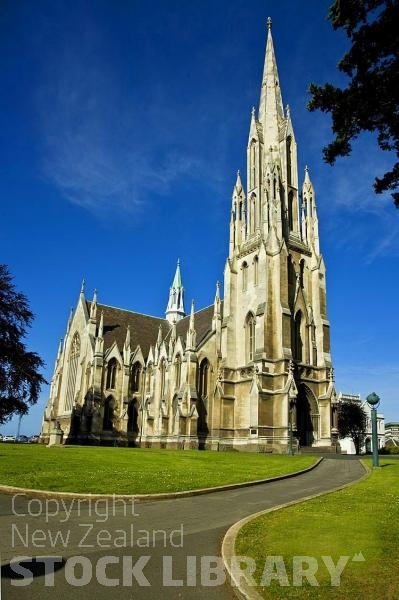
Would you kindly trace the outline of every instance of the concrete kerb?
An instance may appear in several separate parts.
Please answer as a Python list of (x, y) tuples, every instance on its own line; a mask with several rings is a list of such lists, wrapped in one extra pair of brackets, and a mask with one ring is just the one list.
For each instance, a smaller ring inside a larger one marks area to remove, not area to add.
[(47, 498), (88, 499), (92, 500), (103, 499), (123, 499), (128, 500), (133, 497), (139, 501), (155, 501), (189, 497), (231, 490), (274, 482), (298, 476), (313, 470), (319, 465), (323, 458), (319, 458), (313, 465), (302, 470), (262, 480), (258, 480), (199, 489), (176, 492), (152, 494), (100, 494), (65, 492), (61, 492), (46, 490), (39, 490), (28, 488), (23, 488), (12, 486), (0, 485), (0, 493), (11, 495), (18, 493), (30, 496)]
[(241, 600), (265, 600), (262, 596), (242, 578), (238, 581), (235, 573), (232, 572), (231, 567), (232, 557), (235, 556), (235, 545), (238, 534), (242, 527), (249, 522), (261, 516), (322, 496), (336, 492), (359, 483), (370, 476), (371, 471), (367, 465), (362, 461), (360, 462), (365, 471), (364, 475), (355, 481), (333, 488), (330, 490), (311, 495), (300, 499), (291, 501), (253, 514), (239, 521), (230, 527), (223, 539), (222, 546), (222, 557), (230, 584), (233, 588), (235, 595)]

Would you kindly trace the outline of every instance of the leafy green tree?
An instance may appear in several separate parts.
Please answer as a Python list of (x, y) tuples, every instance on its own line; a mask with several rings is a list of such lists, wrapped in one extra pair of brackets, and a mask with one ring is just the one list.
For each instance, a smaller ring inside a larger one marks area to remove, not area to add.
[(29, 308), (26, 296), (16, 290), (12, 282), (12, 277), (6, 265), (0, 263), (0, 423), (6, 422), (15, 414), (25, 415), (31, 406), (37, 402), (42, 384), (47, 383), (39, 371), (44, 365), (43, 361), (36, 353), (27, 351), (23, 340), (26, 335), (27, 328), (31, 326), (33, 315)]
[(367, 415), (359, 403), (350, 401), (341, 401), (338, 406), (338, 434), (340, 439), (348, 437), (351, 438), (355, 446), (356, 455), (360, 454), (360, 450), (364, 442), (367, 428)]
[[(379, 147), (385, 151), (390, 151), (399, 159), (399, 37), (398, 33), (399, 15), (399, 0), (336, 0), (329, 9), (328, 17), (335, 30), (343, 29), (351, 43), (351, 47), (338, 64), (338, 69), (350, 78), (348, 86), (343, 89), (328, 83), (323, 86), (311, 84), (309, 90), (312, 95), (308, 108), (312, 111), (318, 109), (331, 115), (334, 140), (323, 149), (324, 158), (328, 164), (334, 164), (337, 157), (350, 155), (352, 149), (351, 143), (363, 131), (376, 132)], [(391, 191), (396, 207), (399, 207), (399, 162), (395, 162), (391, 170), (386, 172), (381, 178), (375, 177), (374, 189), (376, 193)]]

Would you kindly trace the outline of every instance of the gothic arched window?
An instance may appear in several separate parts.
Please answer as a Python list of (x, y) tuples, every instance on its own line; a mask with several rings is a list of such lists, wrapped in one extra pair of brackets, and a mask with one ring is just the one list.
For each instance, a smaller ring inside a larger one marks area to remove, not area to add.
[(176, 388), (180, 388), (181, 382), (181, 368), (182, 362), (180, 354), (179, 353), (176, 357), (175, 362), (175, 386)]
[(114, 401), (112, 396), (109, 396), (105, 401), (104, 405), (103, 426), (103, 430), (108, 431), (112, 431), (113, 427), (114, 405)]
[(116, 359), (112, 358), (108, 363), (107, 373), (106, 388), (107, 389), (115, 389), (116, 387), (116, 380), (118, 364)]
[(161, 362), (160, 367), (160, 396), (162, 400), (164, 396), (166, 389), (166, 362), (164, 358)]
[(79, 334), (76, 332), (73, 336), (68, 358), (68, 368), (67, 383), (66, 396), (65, 409), (68, 411), (72, 410), (74, 399), (76, 383), (80, 352), (80, 347), (81, 347)]
[(255, 350), (255, 318), (252, 313), (248, 313), (246, 320), (245, 326), (246, 332), (246, 356), (247, 362), (252, 362), (254, 358)]
[(128, 408), (128, 416), (127, 431), (129, 432), (133, 432), (138, 433), (139, 430), (138, 425), (138, 403), (136, 399), (134, 399), (129, 403)]
[(258, 285), (259, 273), (259, 261), (258, 256), (255, 256), (254, 259), (253, 263), (254, 265), (254, 284), (257, 285)]
[(301, 334), (302, 314), (300, 310), (296, 314), (294, 320), (294, 330), (293, 349), (294, 359), (299, 360), (297, 361), (302, 361), (303, 347), (303, 343)]
[(133, 365), (131, 369), (130, 380), (130, 390), (133, 392), (138, 392), (140, 391), (141, 383), (141, 379), (142, 365), (137, 360)]
[(205, 358), (200, 362), (198, 391), (201, 398), (207, 398), (208, 394), (209, 364), (209, 360)]
[(291, 190), (288, 195), (288, 223), (289, 231), (293, 231), (293, 214), (294, 208), (293, 206), (294, 202), (294, 198), (293, 193)]
[(247, 290), (248, 280), (248, 266), (247, 262), (243, 262), (242, 267), (242, 290), (245, 291)]

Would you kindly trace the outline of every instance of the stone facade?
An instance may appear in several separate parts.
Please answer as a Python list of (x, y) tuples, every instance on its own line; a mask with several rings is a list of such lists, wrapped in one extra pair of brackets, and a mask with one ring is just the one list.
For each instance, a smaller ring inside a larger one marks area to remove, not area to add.
[(49, 402), (44, 414), (42, 438), (45, 442), (56, 420), (64, 431), (64, 442), (137, 445), (286, 452), (288, 448), (299, 446), (331, 447), (334, 442), (333, 413), (335, 394), (330, 352), (329, 324), (326, 306), (326, 272), (320, 249), (315, 192), (307, 168), (300, 194), (297, 164), (297, 148), (289, 108), (283, 109), (270, 23), (258, 112), (252, 111), (247, 150), (246, 192), (238, 172), (232, 195), (229, 248), (224, 275), (224, 301), (220, 297), (218, 284), (213, 305), (196, 312), (193, 305), (189, 316), (185, 315), (184, 296), (179, 263), (170, 293), (165, 320), (99, 304), (96, 293), (91, 301), (86, 300), (83, 286), (75, 311), (70, 316), (65, 338), (59, 346)]

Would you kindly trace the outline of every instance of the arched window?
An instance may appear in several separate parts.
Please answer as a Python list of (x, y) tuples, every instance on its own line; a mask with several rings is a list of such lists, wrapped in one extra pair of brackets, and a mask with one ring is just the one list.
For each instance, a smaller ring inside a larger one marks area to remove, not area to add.
[(76, 383), (80, 352), (80, 347), (81, 347), (79, 334), (76, 332), (73, 337), (72, 342), (70, 348), (68, 359), (68, 370), (67, 381), (66, 396), (65, 409), (68, 411), (72, 410), (74, 400)]
[(303, 345), (301, 333), (302, 314), (300, 310), (296, 314), (294, 320), (294, 330), (293, 349), (294, 359), (299, 360), (297, 361), (302, 361), (302, 355)]
[(291, 190), (288, 195), (288, 226), (290, 231), (294, 230), (293, 229), (293, 206), (294, 198), (293, 193)]
[(139, 430), (138, 425), (138, 403), (136, 399), (134, 399), (129, 403), (128, 408), (128, 416), (127, 431), (130, 432), (138, 433)]
[(246, 331), (246, 354), (247, 362), (250, 362), (254, 360), (255, 348), (255, 316), (250, 312), (247, 316), (245, 325)]
[(274, 176), (273, 183), (273, 199), (275, 200), (277, 196), (277, 184), (276, 179)]
[(209, 360), (205, 358), (200, 362), (198, 391), (200, 396), (202, 399), (207, 398), (208, 394), (209, 372)]
[(301, 259), (300, 264), (300, 275), (299, 282), (302, 289), (304, 286), (304, 276), (305, 264), (305, 260), (303, 259)]
[(250, 212), (249, 213), (249, 232), (252, 233), (255, 231), (255, 203), (254, 196), (252, 195), (249, 201)]
[(140, 391), (141, 383), (141, 379), (142, 365), (137, 361), (132, 365), (131, 369), (130, 380), (130, 390), (133, 392), (138, 392)]
[(166, 362), (164, 358), (161, 362), (160, 367), (160, 396), (162, 400), (164, 396), (166, 389)]
[(107, 389), (115, 389), (116, 387), (116, 379), (118, 364), (116, 359), (112, 358), (108, 363), (107, 373), (106, 388)]
[(242, 267), (242, 290), (245, 291), (247, 290), (248, 280), (248, 266), (247, 262), (243, 262)]
[(113, 429), (113, 421), (114, 405), (114, 401), (112, 396), (110, 396), (105, 400), (104, 407), (103, 426), (103, 430), (108, 431), (112, 431)]
[(176, 357), (175, 362), (175, 386), (176, 388), (180, 388), (181, 382), (181, 368), (182, 362), (180, 354), (179, 353)]
[(254, 259), (253, 263), (254, 265), (254, 285), (258, 285), (259, 269), (259, 263), (258, 256), (255, 256)]
[(242, 221), (243, 217), (243, 204), (241, 201), (239, 204), (239, 220)]

